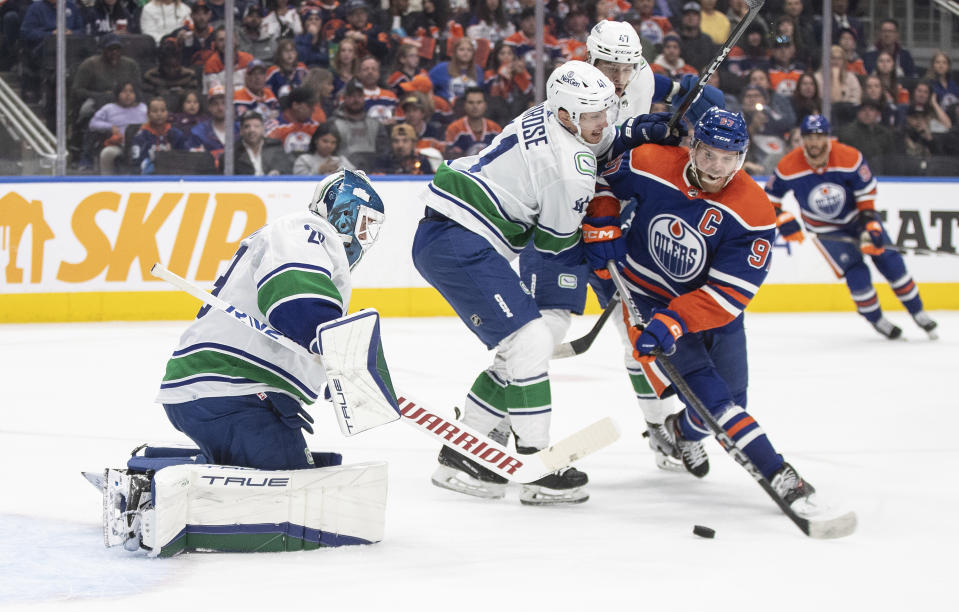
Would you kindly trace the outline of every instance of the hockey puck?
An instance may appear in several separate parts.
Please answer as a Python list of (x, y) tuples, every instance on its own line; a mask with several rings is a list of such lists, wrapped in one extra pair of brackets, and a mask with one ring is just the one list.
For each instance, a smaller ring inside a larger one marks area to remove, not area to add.
[(715, 530), (708, 527), (703, 526), (699, 525), (694, 525), (693, 533), (698, 536), (711, 539), (715, 537)]

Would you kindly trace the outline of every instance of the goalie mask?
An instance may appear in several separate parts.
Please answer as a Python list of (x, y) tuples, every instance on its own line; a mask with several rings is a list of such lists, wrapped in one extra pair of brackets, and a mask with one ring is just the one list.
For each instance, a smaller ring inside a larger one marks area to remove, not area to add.
[(341, 170), (327, 177), (316, 187), (309, 209), (329, 222), (342, 238), (350, 268), (354, 268), (361, 258), (364, 252), (370, 248), (376, 240), (385, 217), (384, 204), (364, 173), (360, 171)]

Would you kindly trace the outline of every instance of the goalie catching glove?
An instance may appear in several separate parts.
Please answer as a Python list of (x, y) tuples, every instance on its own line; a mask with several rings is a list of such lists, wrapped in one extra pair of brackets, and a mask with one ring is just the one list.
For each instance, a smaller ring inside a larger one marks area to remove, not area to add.
[(644, 329), (627, 325), (630, 342), (634, 347), (633, 358), (642, 363), (649, 363), (655, 360), (657, 352), (667, 356), (674, 354), (676, 350), (676, 341), (687, 332), (686, 324), (677, 312), (668, 309), (653, 309), (653, 316)]
[(610, 275), (606, 268), (607, 262), (611, 261), (618, 262), (625, 258), (625, 244), (618, 218), (613, 216), (605, 216), (601, 217), (584, 217), (582, 228), (586, 254), (590, 266), (599, 278), (609, 280)]

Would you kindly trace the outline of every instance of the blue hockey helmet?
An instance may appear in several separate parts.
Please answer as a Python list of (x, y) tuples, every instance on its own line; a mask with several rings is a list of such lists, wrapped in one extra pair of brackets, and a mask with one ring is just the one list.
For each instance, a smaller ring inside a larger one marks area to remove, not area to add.
[(328, 176), (317, 185), (308, 209), (330, 222), (342, 239), (351, 270), (357, 264), (364, 252), (370, 248), (377, 238), (381, 226), (385, 218), (385, 209), (381, 199), (364, 173), (360, 171), (341, 170)]
[(830, 134), (831, 129), (830, 124), (826, 117), (820, 114), (811, 114), (803, 118), (800, 128), (801, 135), (814, 134)]
[(712, 107), (703, 114), (695, 126), (693, 138), (694, 142), (701, 142), (709, 146), (724, 150), (745, 153), (749, 143), (749, 137), (745, 121), (741, 113), (735, 113), (716, 107)]
[[(745, 121), (741, 113), (734, 113), (714, 106), (707, 110), (696, 123), (690, 147), (690, 163), (695, 176), (701, 187), (709, 191), (716, 191), (726, 186), (743, 166), (749, 142), (749, 137)], [(700, 145), (737, 154), (733, 156), (717, 154), (708, 149), (702, 149)]]

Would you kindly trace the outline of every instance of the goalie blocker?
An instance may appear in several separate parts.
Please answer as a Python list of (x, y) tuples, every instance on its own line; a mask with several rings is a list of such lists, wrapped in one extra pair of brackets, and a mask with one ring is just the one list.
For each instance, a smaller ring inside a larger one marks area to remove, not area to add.
[(185, 551), (236, 552), (276, 552), (373, 543), (383, 539), (387, 485), (387, 466), (384, 461), (340, 466), (341, 456), (335, 453), (314, 453), (315, 469), (272, 471), (207, 464), (197, 449), (144, 446), (142, 455), (131, 456), (126, 469), (108, 469), (101, 473), (84, 473), (85, 477), (102, 491), (105, 546), (123, 545), (130, 552), (144, 547), (152, 557), (169, 557)]

